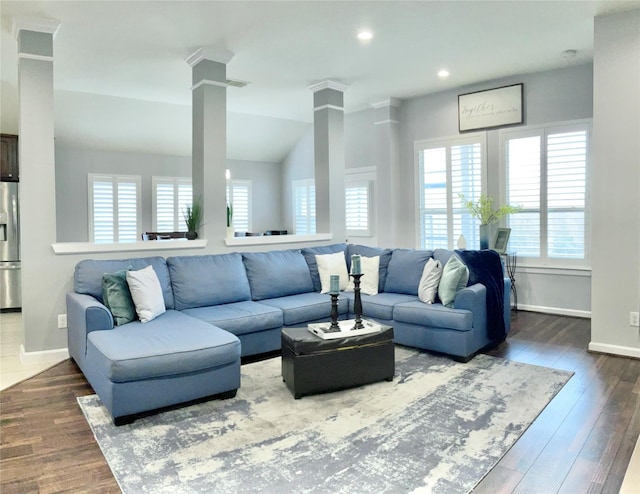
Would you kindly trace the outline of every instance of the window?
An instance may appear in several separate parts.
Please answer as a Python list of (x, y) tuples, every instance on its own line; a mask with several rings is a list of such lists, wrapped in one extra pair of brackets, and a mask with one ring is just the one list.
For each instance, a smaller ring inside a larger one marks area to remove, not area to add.
[(550, 264), (587, 264), (587, 235), (589, 220), (587, 200), (587, 186), (590, 130), (588, 122), (534, 128), (521, 131), (502, 131), (503, 150), (506, 169), (506, 198), (508, 203), (521, 206), (522, 212), (508, 217), (508, 226), (512, 229), (509, 248), (524, 258), (534, 258)]
[(228, 180), (226, 193), (227, 199), (227, 204), (233, 205), (232, 225), (236, 231), (247, 232), (251, 232), (251, 181), (241, 180)]
[(89, 174), (88, 178), (89, 186), (89, 227), (90, 241), (96, 243), (133, 242), (138, 240), (138, 228), (140, 224), (140, 176), (101, 175)]
[(316, 234), (315, 211), (316, 211), (315, 200), (315, 183), (312, 178), (307, 180), (299, 180), (293, 181), (293, 192), (294, 196), (293, 200), (294, 212), (294, 226), (295, 234), (301, 235), (310, 234)]
[(348, 182), (345, 186), (345, 227), (348, 235), (363, 236), (370, 236), (370, 184), (368, 181), (360, 182)]
[(475, 135), (436, 141), (422, 141), (415, 144), (418, 173), (418, 191), (420, 208), (419, 217), (419, 235), (420, 247), (426, 249), (444, 248), (453, 249), (460, 235), (464, 235), (469, 248), (479, 248), (479, 223), (461, 203), (460, 193), (468, 200), (477, 201), (482, 193), (482, 185), (486, 167), (485, 133)]
[(160, 232), (187, 231), (183, 215), (186, 208), (192, 204), (192, 187), (190, 178), (155, 177), (152, 177), (153, 198), (152, 219), (153, 231)]

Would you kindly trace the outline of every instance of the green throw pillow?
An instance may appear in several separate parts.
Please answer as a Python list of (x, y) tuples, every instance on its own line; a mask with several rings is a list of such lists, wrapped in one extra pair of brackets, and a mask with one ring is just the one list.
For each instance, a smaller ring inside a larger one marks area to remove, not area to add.
[(443, 305), (451, 308), (457, 292), (467, 286), (469, 278), (469, 273), (468, 269), (459, 258), (454, 255), (449, 260), (445, 266), (440, 281), (438, 288), (438, 295)]
[(102, 296), (104, 304), (112, 313), (115, 325), (123, 325), (136, 319), (137, 315), (126, 277), (126, 269), (115, 273), (108, 273), (103, 275), (102, 282)]

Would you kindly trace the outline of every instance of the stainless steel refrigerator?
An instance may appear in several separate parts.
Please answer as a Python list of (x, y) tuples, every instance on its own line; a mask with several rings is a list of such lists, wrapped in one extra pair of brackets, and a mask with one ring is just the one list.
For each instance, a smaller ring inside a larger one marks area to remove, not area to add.
[(0, 310), (16, 310), (21, 308), (21, 277), (20, 247), (18, 182), (0, 182)]

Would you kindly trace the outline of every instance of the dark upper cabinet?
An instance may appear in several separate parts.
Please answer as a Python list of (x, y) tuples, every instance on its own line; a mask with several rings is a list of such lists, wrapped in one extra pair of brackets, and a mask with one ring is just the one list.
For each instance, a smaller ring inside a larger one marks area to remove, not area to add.
[(0, 134), (1, 143), (0, 144), (1, 165), (0, 178), (3, 181), (19, 181), (18, 145), (18, 136), (16, 135)]

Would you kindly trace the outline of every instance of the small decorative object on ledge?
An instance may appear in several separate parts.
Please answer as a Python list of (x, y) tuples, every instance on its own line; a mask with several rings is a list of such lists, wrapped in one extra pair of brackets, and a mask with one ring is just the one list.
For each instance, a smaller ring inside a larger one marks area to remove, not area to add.
[(467, 244), (464, 235), (461, 234), (458, 239), (457, 241), (457, 245), (458, 249), (463, 250), (467, 248)]
[(494, 209), (492, 197), (481, 195), (478, 201), (466, 200), (464, 194), (459, 194), (462, 205), (466, 207), (472, 216), (478, 219), (480, 222), (479, 234), (480, 238), (480, 249), (489, 249), (490, 224), (499, 220), (503, 217), (509, 214), (518, 213), (522, 208), (518, 206), (504, 205), (497, 209)]
[(195, 240), (198, 236), (197, 231), (200, 225), (202, 218), (202, 213), (203, 215), (201, 197), (193, 198), (193, 202), (191, 206), (187, 206), (183, 213), (184, 220), (187, 227), (187, 232), (184, 236), (189, 240)]

